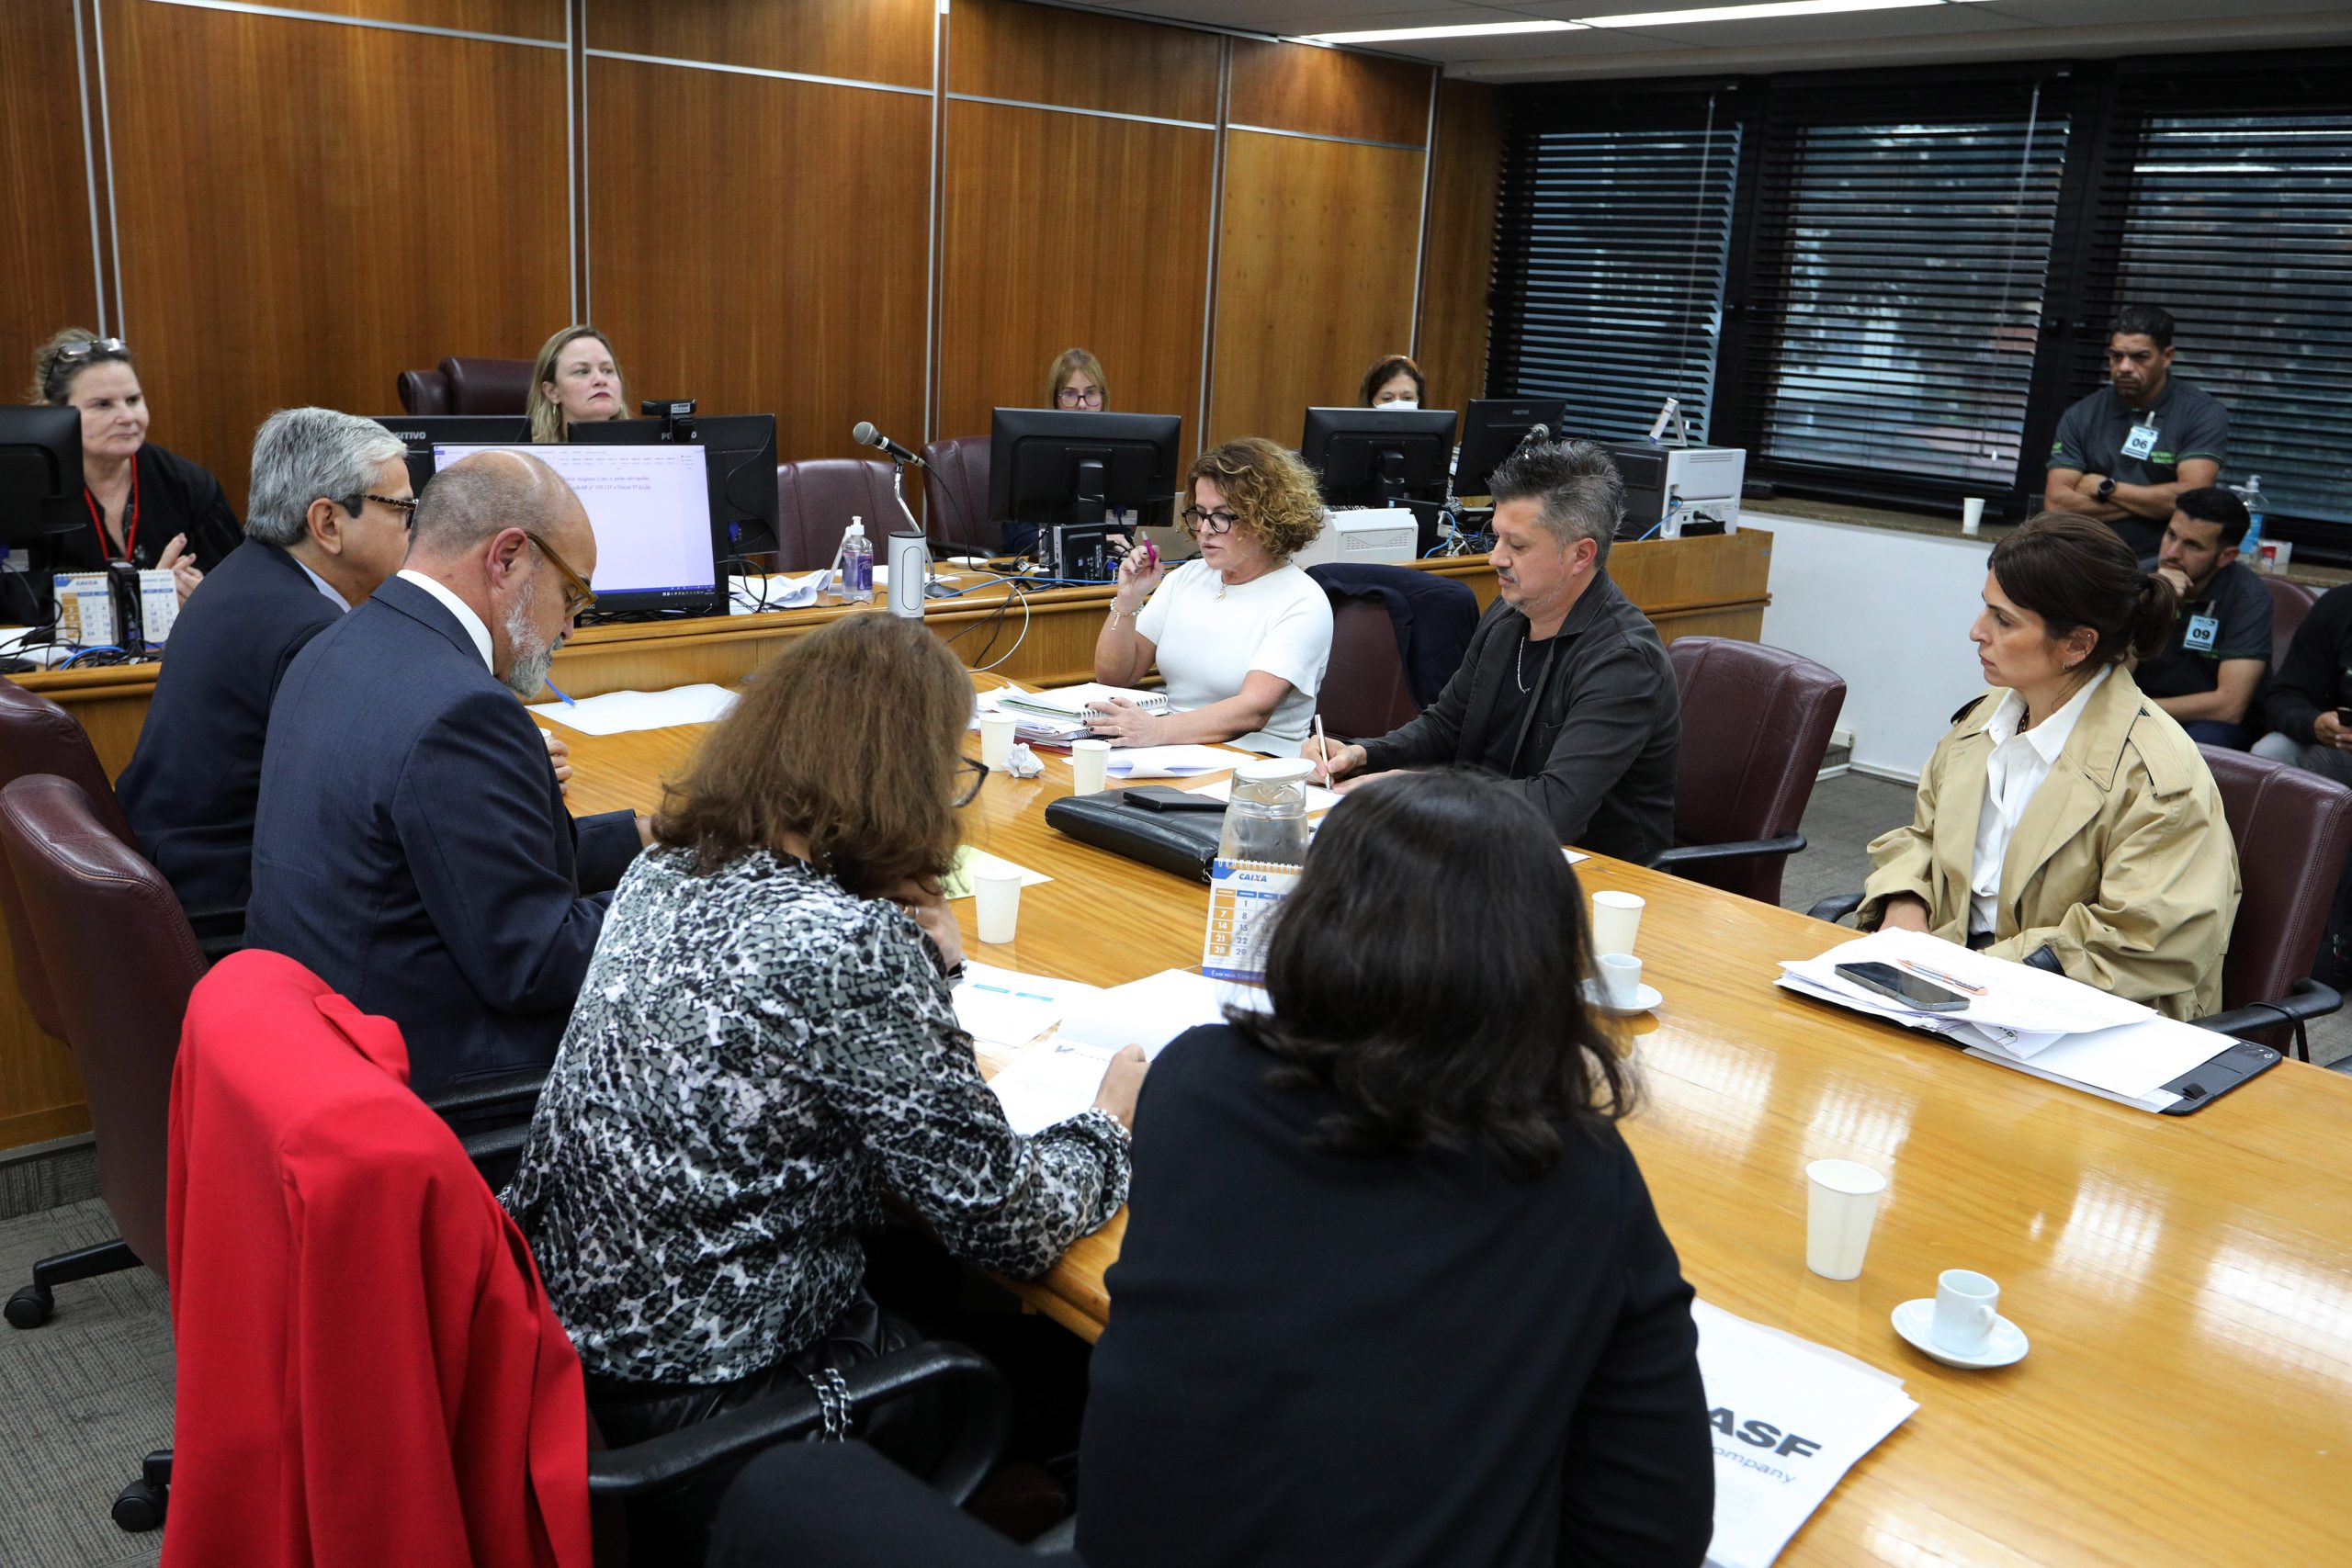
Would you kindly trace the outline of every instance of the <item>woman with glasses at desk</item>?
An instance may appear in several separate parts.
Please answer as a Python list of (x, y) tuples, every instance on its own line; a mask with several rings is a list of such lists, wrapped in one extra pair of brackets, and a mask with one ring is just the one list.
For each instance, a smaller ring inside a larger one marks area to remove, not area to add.
[(1144, 1067), (1139, 1050), (1115, 1060), (1091, 1109), (1027, 1137), (1014, 1133), (981, 1076), (950, 998), (961, 944), (942, 891), (961, 839), (956, 809), (973, 797), (987, 770), (960, 757), (973, 695), (965, 668), (920, 622), (855, 615), (788, 645), (712, 732), (652, 826), (653, 843), (622, 879), (536, 1113), (506, 1205), (527, 1235), (554, 1305), (581, 1353), (591, 1406), (616, 1446), (692, 1423), (910, 1342), (913, 1332), (868, 1295), (859, 1229), (879, 1224), (886, 1190), (907, 1201), (956, 1257), (1017, 1275), (1037, 1275), (1117, 1211), (1126, 1195), (1126, 1127)]
[(1154, 716), (1124, 698), (1089, 714), (1094, 734), (1126, 747), (1226, 741), (1272, 756), (1296, 756), (1306, 742), (1330, 649), (1334, 620), (1323, 589), (1288, 558), (1317, 536), (1323, 513), (1315, 479), (1297, 456), (1263, 438), (1247, 436), (1201, 455), (1187, 475), (1191, 499), (1181, 516), (1202, 555), (1171, 570), (1140, 547), (1123, 557), (1110, 615), (1098, 637), (1093, 667), (1097, 682), (1132, 688), (1158, 663), (1170, 712)]
[(2174, 591), (2164, 578), (2142, 572), (2130, 547), (2105, 523), (2082, 516), (2043, 513), (1995, 547), (1972, 637), (1989, 691), (1962, 708), (1922, 772), (1912, 823), (1875, 839), (1859, 925), (1913, 930), (2057, 971), (2179, 1020), (2221, 1010), (2222, 964), (2241, 893), (2235, 849), (2211, 772), (2181, 726), (2139, 691), (2130, 663), (2165, 646), (2177, 610)]
[(1091, 1568), (1240, 1568), (1299, 1562), (1496, 1568), (1582, 1562), (1696, 1568), (1712, 1536), (1713, 1457), (1688, 1286), (1617, 1121), (1633, 1100), (1632, 1071), (1581, 996), (1591, 961), (1581, 891), (1548, 819), (1495, 781), (1443, 769), (1366, 784), (1332, 810), (1277, 917), (1265, 967), (1270, 1008), (1180, 1035), (1154, 1064), (1137, 1116), (1132, 1205), (1092, 1364), (1081, 1448), (1078, 1550)]
[(50, 573), (100, 571), (111, 561), (174, 570), (178, 597), (184, 603), (204, 576), (243, 541), (243, 531), (218, 479), (202, 467), (146, 439), (151, 415), (130, 352), (123, 341), (72, 327), (52, 336), (37, 352), (32, 402), (80, 411), (86, 525), (32, 547), (29, 571), (45, 595)]

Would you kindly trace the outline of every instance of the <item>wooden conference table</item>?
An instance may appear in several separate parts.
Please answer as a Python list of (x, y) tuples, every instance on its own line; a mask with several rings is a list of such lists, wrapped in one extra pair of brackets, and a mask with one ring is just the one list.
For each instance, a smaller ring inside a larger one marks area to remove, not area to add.
[[(1647, 1098), (1625, 1127), (1690, 1281), (1713, 1304), (1854, 1356), (1901, 1377), (1921, 1409), (1851, 1472), (1781, 1558), (1785, 1563), (2321, 1563), (2352, 1555), (2352, 1212), (2340, 1185), (2352, 1135), (2352, 1080), (2291, 1062), (2188, 1118), (2155, 1117), (1973, 1060), (1917, 1035), (1792, 997), (1772, 986), (1776, 960), (1812, 956), (1850, 935), (1795, 914), (1606, 859), (1578, 867), (1587, 889), (1624, 888), (1649, 900), (1637, 946), (1664, 1005), (1630, 1030)], [(969, 899), (956, 905), (968, 955), (994, 964), (1108, 986), (1199, 961), (1206, 889), (1066, 839), (1043, 824), (1044, 805), (1068, 791), (1067, 764), (1054, 758), (1035, 782), (992, 775), (967, 814), (972, 842), (1056, 879), (1023, 890), (1015, 942), (978, 944)], [(1944, 1369), (1898, 1339), (1888, 1314), (1952, 1266), (1990, 1273), (2033, 1348), (2015, 1367), (1974, 1373)], [(1804, 1269), (1804, 1164), (1826, 1156), (1858, 1158), (1891, 1175), (1863, 1275), (1836, 1283)], [(571, 734), (575, 811), (640, 802), (684, 764), (701, 731), (676, 728), (603, 739)], [(1037, 1308), (1090, 1339), (1102, 1327), (1124, 1214), (1022, 1292)]]

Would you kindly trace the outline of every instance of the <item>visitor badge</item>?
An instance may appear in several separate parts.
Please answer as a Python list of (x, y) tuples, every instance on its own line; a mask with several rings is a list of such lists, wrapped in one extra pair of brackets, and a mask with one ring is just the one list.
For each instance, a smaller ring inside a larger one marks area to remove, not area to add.
[(2123, 455), (2136, 459), (2146, 460), (2154, 452), (2158, 434), (2157, 428), (2153, 423), (2143, 423), (2133, 425), (2128, 434), (2121, 449)]
[(2197, 614), (2188, 618), (2183, 645), (2188, 651), (2210, 652), (2213, 650), (2218, 637), (2218, 618), (2211, 614)]

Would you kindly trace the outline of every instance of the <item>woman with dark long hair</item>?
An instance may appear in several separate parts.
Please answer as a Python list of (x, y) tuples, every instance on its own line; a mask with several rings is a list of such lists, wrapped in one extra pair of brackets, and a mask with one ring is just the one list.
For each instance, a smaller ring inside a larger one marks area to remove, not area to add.
[(1154, 1064), (1137, 1118), (1131, 1213), (1092, 1369), (1082, 1449), (1079, 1551), (1092, 1568), (1198, 1568), (1298, 1562), (1461, 1568), (1582, 1562), (1698, 1565), (1712, 1534), (1713, 1459), (1687, 1283), (1616, 1123), (1634, 1094), (1630, 1072), (1580, 997), (1591, 961), (1581, 890), (1543, 815), (1496, 782), (1448, 770), (1375, 781), (1349, 795), (1325, 821), (1270, 942), (1266, 978), (1272, 1010), (1180, 1036)]

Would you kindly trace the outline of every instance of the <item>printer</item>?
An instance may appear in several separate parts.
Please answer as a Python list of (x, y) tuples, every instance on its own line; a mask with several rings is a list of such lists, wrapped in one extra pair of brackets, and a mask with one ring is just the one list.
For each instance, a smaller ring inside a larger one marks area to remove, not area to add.
[(1303, 568), (1327, 564), (1410, 563), (1418, 554), (1419, 525), (1412, 509), (1402, 507), (1326, 510), (1322, 530), (1313, 541), (1292, 556), (1291, 562)]
[(1736, 532), (1745, 467), (1745, 449), (1715, 446), (1664, 445), (1649, 441), (1611, 443), (1605, 446), (1619, 469), (1625, 491), (1625, 514), (1619, 536), (1629, 539), (1649, 536), (1667, 538)]

